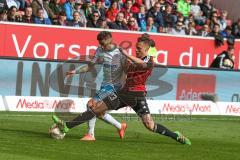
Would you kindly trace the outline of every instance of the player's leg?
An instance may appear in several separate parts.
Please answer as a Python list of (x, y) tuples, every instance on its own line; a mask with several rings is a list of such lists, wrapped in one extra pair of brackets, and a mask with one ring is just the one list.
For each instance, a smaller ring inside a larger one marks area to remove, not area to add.
[(158, 133), (165, 136), (170, 137), (179, 142), (184, 144), (188, 144), (191, 145), (191, 143), (189, 139), (185, 137), (180, 133), (178, 132), (174, 132), (170, 130), (164, 126), (160, 124), (154, 122), (150, 113), (150, 111), (148, 107), (148, 105), (146, 101), (145, 97), (139, 97), (141, 98), (137, 98), (136, 106), (132, 107), (136, 113), (137, 113), (139, 117), (141, 117), (143, 123), (146, 128), (151, 131), (155, 133)]
[[(88, 133), (84, 135), (84, 137), (79, 140), (86, 141), (95, 141), (96, 140), (95, 137), (95, 130), (94, 132), (95, 128), (96, 120), (97, 119), (95, 115), (91, 120), (88, 121)], [(91, 110), (88, 106), (87, 109), (87, 110)]]
[[(101, 114), (100, 118), (106, 122), (116, 127), (118, 130), (119, 135), (122, 140), (124, 137), (125, 131), (127, 127), (126, 123), (121, 123), (119, 122), (113, 117), (109, 114), (107, 113), (103, 113), (105, 114)], [(87, 141), (94, 141), (95, 139), (94, 133), (96, 120), (96, 116), (89, 121), (88, 122), (88, 134), (87, 134), (80, 140)], [(101, 94), (101, 90), (93, 99), (89, 100), (88, 105), (87, 103), (88, 109), (90, 106), (90, 108), (94, 105), (99, 101), (100, 101), (99, 94)]]
[(179, 132), (174, 132), (170, 130), (164, 126), (158, 123), (154, 123), (154, 122), (150, 114), (146, 114), (141, 116), (143, 124), (144, 124), (146, 128), (155, 133), (158, 133), (165, 136), (172, 138), (177, 141), (183, 144), (186, 144), (191, 145), (191, 141), (186, 137), (185, 137)]
[(118, 131), (119, 136), (122, 140), (124, 137), (125, 131), (127, 127), (127, 124), (123, 122), (123, 123), (118, 122), (116, 119), (109, 114), (107, 113), (105, 113), (101, 118), (101, 119), (110, 124), (116, 127)]
[[(125, 104), (121, 102), (121, 98), (119, 96), (117, 92), (114, 92), (112, 93), (105, 98), (103, 99), (103, 103), (107, 106), (108, 110), (116, 110), (121, 108), (125, 106)], [(118, 124), (119, 122), (109, 114), (105, 113), (100, 117), (98, 118), (102, 118), (105, 121), (115, 126), (118, 130), (119, 135), (122, 140), (124, 137), (125, 132), (127, 128), (127, 124), (125, 123), (120, 124), (120, 125)]]
[(106, 107), (105, 103), (101, 102), (91, 101), (91, 103), (89, 103), (89, 110), (86, 111), (81, 114), (75, 118), (71, 121), (65, 122), (62, 120), (60, 120), (57, 116), (53, 116), (53, 118), (54, 122), (60, 125), (63, 132), (66, 133), (72, 128), (77, 126), (92, 119), (93, 117), (98, 116), (98, 115), (107, 111), (107, 107)]
[[(127, 127), (126, 123), (121, 123), (119, 122), (113, 117), (109, 114), (108, 113), (104, 113), (98, 118), (100, 118), (106, 122), (116, 127), (118, 131), (120, 138), (123, 139), (124, 137), (125, 131)], [(94, 134), (96, 120), (96, 116), (94, 117), (90, 120), (88, 122), (88, 133), (82, 138), (81, 139), (81, 140), (86, 141), (92, 141), (96, 140)], [(92, 105), (89, 103), (88, 103), (88, 106)], [(89, 101), (90, 103), (93, 99)], [(89, 106), (88, 108), (89, 111)]]
[[(95, 131), (96, 117), (95, 115), (91, 120), (88, 121), (88, 133), (84, 135), (84, 137), (79, 140), (86, 141), (93, 141), (97, 140), (95, 138), (94, 129)], [(88, 101), (87, 106), (87, 110), (90, 110), (91, 112), (91, 108), (95, 106), (100, 99), (99, 98), (97, 94), (96, 96)]]

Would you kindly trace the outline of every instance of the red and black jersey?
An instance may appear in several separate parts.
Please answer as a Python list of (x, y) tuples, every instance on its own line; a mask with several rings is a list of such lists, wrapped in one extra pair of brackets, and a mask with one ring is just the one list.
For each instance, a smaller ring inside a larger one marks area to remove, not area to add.
[(130, 63), (126, 64), (126, 68), (127, 76), (126, 82), (123, 88), (123, 90), (128, 91), (135, 91), (146, 92), (146, 82), (148, 78), (151, 74), (154, 64), (153, 57), (147, 56), (141, 59), (145, 62), (147, 63), (142, 64), (138, 64)]

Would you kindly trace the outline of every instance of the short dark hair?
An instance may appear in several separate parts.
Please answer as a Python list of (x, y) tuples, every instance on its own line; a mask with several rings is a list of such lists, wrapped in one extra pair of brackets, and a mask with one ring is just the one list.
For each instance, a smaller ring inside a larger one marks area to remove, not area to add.
[(155, 42), (151, 39), (150, 40), (150, 36), (147, 34), (143, 34), (142, 36), (137, 39), (138, 44), (140, 42), (141, 42), (149, 46), (150, 47), (154, 47), (155, 46)]
[(66, 15), (65, 11), (61, 11), (59, 14), (59, 16), (66, 16)]
[(148, 41), (147, 44), (148, 42), (151, 47), (155, 47), (155, 43), (154, 40), (150, 39), (150, 35), (146, 33), (145, 33), (141, 35), (142, 36), (138, 38), (138, 42), (144, 41)]
[(10, 7), (9, 10), (10, 11), (11, 11), (15, 8), (18, 10), (16, 6), (14, 6), (14, 5)]
[(95, 9), (92, 13), (92, 15), (96, 14), (100, 15), (98, 11), (96, 10)]
[(76, 12), (80, 17), (80, 13), (78, 11), (74, 11), (73, 14), (73, 16)]
[(220, 27), (220, 24), (216, 23), (214, 23), (214, 28), (216, 26)]
[(43, 11), (44, 11), (43, 8), (38, 8), (37, 11), (37, 13), (42, 10)]
[(101, 41), (102, 40), (109, 38), (112, 38), (112, 36), (111, 32), (107, 31), (101, 31), (97, 36), (97, 40)]

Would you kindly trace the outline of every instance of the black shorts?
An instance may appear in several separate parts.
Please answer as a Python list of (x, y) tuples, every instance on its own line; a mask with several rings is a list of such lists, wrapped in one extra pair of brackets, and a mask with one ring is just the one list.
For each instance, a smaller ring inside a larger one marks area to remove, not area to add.
[(112, 94), (103, 99), (103, 101), (107, 106), (109, 111), (110, 110), (117, 110), (124, 107), (129, 106), (137, 113), (140, 117), (146, 114), (150, 114), (150, 109), (149, 111), (148, 105), (146, 101), (145, 94), (144, 92), (133, 92), (121, 91), (120, 89), (120, 91), (112, 93)]

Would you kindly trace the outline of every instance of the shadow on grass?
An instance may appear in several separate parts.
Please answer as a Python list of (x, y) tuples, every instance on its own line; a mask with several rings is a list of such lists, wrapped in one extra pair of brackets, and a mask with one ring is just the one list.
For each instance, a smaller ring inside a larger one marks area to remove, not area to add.
[[(171, 139), (157, 134), (154, 136), (159, 136), (159, 138), (158, 140), (150, 139), (146, 136), (144, 136), (144, 134), (135, 133), (135, 135), (131, 135), (131, 137), (126, 137), (123, 139), (122, 140), (117, 137), (107, 136), (109, 135), (103, 136), (97, 136), (97, 141), (95, 142), (108, 142), (117, 143), (138, 144), (144, 145), (145, 144), (159, 144), (170, 145), (174, 145), (178, 144), (178, 143)], [(13, 132), (19, 136), (24, 135), (26, 136), (24, 137), (29, 137), (31, 134), (31, 137), (42, 138), (53, 139), (49, 136), (48, 131), (48, 129), (46, 132), (42, 132), (30, 130), (16, 129), (11, 129), (7, 128), (3, 129), (4, 128), (0, 129), (1, 132)], [(81, 136), (74, 134), (68, 133), (64, 139), (65, 140), (80, 140), (78, 141), (84, 143), (88, 143), (90, 142), (80, 141)], [(61, 141), (63, 141), (62, 139)]]
[(30, 135), (39, 135), (36, 137), (42, 137), (47, 138), (47, 137), (49, 138), (50, 137), (48, 133), (48, 129), (46, 132), (42, 132), (30, 130), (17, 129), (1, 128), (0, 131), (3, 132), (13, 132), (17, 134), (18, 135), (23, 135), (21, 134)]

